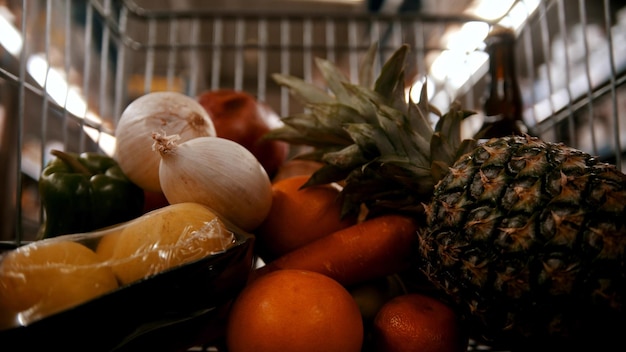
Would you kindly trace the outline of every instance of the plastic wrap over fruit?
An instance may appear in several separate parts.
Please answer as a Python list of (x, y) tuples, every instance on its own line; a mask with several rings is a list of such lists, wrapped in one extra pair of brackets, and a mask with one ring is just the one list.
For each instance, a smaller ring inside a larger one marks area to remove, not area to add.
[[(194, 203), (181, 203), (160, 208), (128, 222), (90, 233), (66, 235), (30, 243), (4, 253), (0, 258), (0, 339), (3, 332), (36, 325), (53, 317), (67, 315), (68, 311), (75, 312), (90, 304), (99, 311), (108, 311), (107, 307), (120, 306), (124, 309), (117, 318), (124, 319), (124, 313), (133, 311), (126, 306), (145, 304), (149, 295), (161, 296), (162, 300), (185, 299), (194, 295), (189, 289), (205, 290), (206, 298), (198, 297), (195, 307), (188, 302), (165, 302), (153, 308), (154, 318), (162, 319), (178, 315), (177, 319), (184, 319), (200, 311), (212, 308), (237, 293), (239, 286), (243, 287), (252, 263), (251, 251), (246, 248), (231, 262), (218, 267), (213, 264), (232, 249), (246, 244), (252, 237), (227, 223), (207, 207)], [(227, 284), (215, 282), (216, 276), (229, 270), (238, 274)], [(187, 289), (176, 293), (169, 299), (166, 292), (172, 292), (188, 284), (185, 280), (198, 280)], [(105, 302), (104, 307), (97, 306), (94, 301)], [(89, 320), (101, 318), (97, 316), (86, 316)], [(162, 311), (165, 315), (159, 316), (155, 312)], [(131, 326), (128, 330), (136, 330), (137, 326)]]

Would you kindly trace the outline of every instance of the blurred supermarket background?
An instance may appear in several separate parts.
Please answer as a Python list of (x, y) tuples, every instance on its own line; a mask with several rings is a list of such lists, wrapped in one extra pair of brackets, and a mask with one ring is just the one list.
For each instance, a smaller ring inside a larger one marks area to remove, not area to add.
[(483, 41), (495, 24), (516, 30), (517, 71), (524, 102), (524, 120), (534, 134), (550, 141), (564, 142), (622, 167), (626, 141), (626, 44), (626, 1), (619, 0), (183, 0), (88, 0), (0, 0), (0, 122), (1, 142), (0, 165), (7, 165), (0, 182), (6, 195), (3, 200), (1, 219), (19, 219), (16, 232), (14, 221), (6, 221), (0, 240), (32, 232), (40, 220), (35, 183), (52, 147), (77, 151), (93, 150), (114, 154), (113, 132), (121, 111), (132, 99), (151, 90), (177, 90), (193, 96), (207, 89), (230, 88), (248, 91), (269, 104), (283, 117), (303, 108), (270, 79), (273, 72), (288, 73), (314, 82), (320, 79), (313, 58), (322, 57), (337, 62), (349, 77), (356, 79), (359, 59), (373, 41), (380, 43), (380, 63), (402, 43), (411, 45), (407, 79), (414, 93), (426, 82), (432, 103), (444, 111), (455, 100), (478, 113), (465, 123), (468, 135), (480, 125), (488, 58)]

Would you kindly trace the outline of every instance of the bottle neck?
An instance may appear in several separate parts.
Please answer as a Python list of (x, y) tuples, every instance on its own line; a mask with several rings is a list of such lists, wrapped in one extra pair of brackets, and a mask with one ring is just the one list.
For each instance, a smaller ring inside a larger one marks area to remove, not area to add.
[(490, 91), (491, 96), (505, 96), (511, 94), (518, 94), (519, 89), (515, 69), (515, 56), (513, 43), (501, 42), (492, 45), (486, 50), (489, 55), (490, 65), (489, 73), (490, 77)]
[(486, 49), (489, 56), (489, 65), (488, 86), (486, 98), (484, 102), (484, 113), (488, 116), (500, 116), (515, 120), (522, 120), (522, 112), (523, 106), (520, 89), (517, 79), (514, 40), (511, 38), (499, 38), (490, 43)]
[(497, 137), (515, 134), (519, 135), (528, 131), (522, 117), (523, 103), (516, 73), (515, 40), (514, 35), (505, 33), (488, 38), (486, 52), (489, 56), (489, 68), (486, 95), (483, 104), (484, 119), (481, 131), (485, 138)]

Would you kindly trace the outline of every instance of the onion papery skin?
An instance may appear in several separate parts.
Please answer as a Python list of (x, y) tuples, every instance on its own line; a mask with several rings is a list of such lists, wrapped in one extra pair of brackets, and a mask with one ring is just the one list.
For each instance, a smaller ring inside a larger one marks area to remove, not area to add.
[(272, 201), (272, 187), (267, 172), (250, 151), (236, 142), (221, 137), (200, 137), (172, 146), (166, 147), (167, 151), (161, 151), (161, 160), (159, 170), (162, 191), (170, 204), (194, 202), (207, 206), (227, 220), (245, 231), (252, 231), (260, 225), (269, 213)]
[(153, 150), (153, 144), (152, 133), (156, 131), (171, 135), (178, 134), (180, 143), (197, 137), (216, 136), (216, 131), (212, 119), (206, 110), (193, 98), (178, 92), (163, 91), (148, 93), (138, 98), (129, 104), (121, 115), (115, 132), (116, 142), (115, 158), (122, 170), (131, 181), (148, 192), (161, 192), (159, 177), (159, 168), (160, 158), (159, 153)]

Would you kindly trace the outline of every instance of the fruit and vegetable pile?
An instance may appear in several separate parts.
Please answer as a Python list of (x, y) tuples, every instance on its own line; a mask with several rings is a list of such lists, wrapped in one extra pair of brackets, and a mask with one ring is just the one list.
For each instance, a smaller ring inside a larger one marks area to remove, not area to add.
[[(40, 179), (46, 221), (39, 240), (8, 253), (0, 263), (0, 329), (27, 325), (142, 280), (147, 282), (169, 270), (230, 250), (240, 232), (254, 237), (255, 263), (250, 263), (238, 294), (234, 294), (210, 337), (201, 342), (229, 351), (466, 351), (472, 342), (506, 350), (625, 347), (619, 333), (626, 328), (626, 176), (615, 167), (565, 145), (546, 142), (528, 135), (495, 138), (483, 143), (461, 137), (461, 122), (473, 113), (454, 105), (444, 114), (428, 103), (425, 87), (418, 103), (406, 99), (404, 64), (408, 46), (401, 46), (385, 64), (377, 78), (372, 77), (377, 46), (372, 46), (362, 62), (358, 84), (349, 81), (335, 65), (319, 58), (316, 62), (328, 86), (321, 88), (296, 77), (274, 74), (273, 79), (305, 104), (306, 112), (281, 118), (266, 105), (245, 92), (228, 90), (206, 91), (194, 98), (176, 92), (153, 92), (136, 99), (122, 112), (116, 132), (117, 149), (114, 157), (58, 152)], [(156, 194), (162, 203), (148, 204)], [(290, 156), (297, 145), (303, 153)]]

